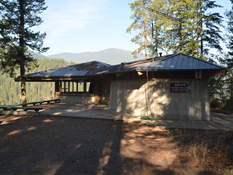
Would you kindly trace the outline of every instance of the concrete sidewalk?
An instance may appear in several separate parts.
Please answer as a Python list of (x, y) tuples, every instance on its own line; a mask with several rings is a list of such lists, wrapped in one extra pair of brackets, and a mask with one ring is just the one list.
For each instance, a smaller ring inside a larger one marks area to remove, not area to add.
[(113, 110), (108, 109), (105, 105), (83, 104), (73, 104), (57, 103), (53, 103), (55, 104), (51, 104), (41, 105), (37, 107), (42, 107), (43, 109), (38, 112), (30, 111), (16, 110), (18, 111), (2, 111), (0, 114), (5, 115), (47, 115), (56, 116), (75, 117), (85, 118), (106, 119), (114, 120), (133, 121), (139, 121), (141, 117), (131, 115), (126, 113), (117, 112)]
[(177, 128), (196, 129), (204, 129), (223, 130), (233, 130), (233, 117), (232, 115), (217, 113), (212, 112), (211, 114), (212, 116), (212, 121), (186, 121), (168, 120), (156, 120), (150, 121), (142, 120), (141, 123), (154, 126), (161, 126), (171, 128)]
[(28, 112), (22, 111), (0, 111), (0, 115), (49, 115), (53, 116), (76, 117), (84, 118), (103, 119), (117, 120), (130, 121), (137, 121), (148, 125), (165, 127), (172, 128), (177, 128), (198, 129), (203, 129), (226, 130), (233, 130), (233, 115), (217, 113), (212, 112), (212, 121), (188, 121), (166, 120), (141, 120), (140, 117), (142, 116), (135, 116), (125, 113), (116, 112), (116, 111), (108, 109), (106, 106), (96, 105), (70, 104), (56, 103), (54, 104), (41, 105), (40, 107), (45, 108), (39, 112), (27, 111)]

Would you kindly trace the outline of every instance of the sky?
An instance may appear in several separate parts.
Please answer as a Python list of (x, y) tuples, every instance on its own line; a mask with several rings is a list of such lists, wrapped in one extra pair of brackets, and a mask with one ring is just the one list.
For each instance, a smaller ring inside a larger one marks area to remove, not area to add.
[[(130, 18), (132, 12), (128, 3), (135, 1), (133, 0), (65, 0), (67, 1), (59, 0), (45, 0), (46, 4), (49, 7), (40, 15), (44, 21), (40, 26), (35, 29), (48, 34), (44, 42), (44, 47), (50, 47), (50, 49), (42, 55), (49, 55), (67, 52), (75, 53), (99, 51), (110, 48), (115, 48), (132, 51), (139, 47), (130, 41), (134, 34), (126, 33), (126, 30), (132, 22)], [(216, 2), (224, 7), (218, 12), (224, 13), (226, 8), (231, 8), (230, 0), (217, 0)]]

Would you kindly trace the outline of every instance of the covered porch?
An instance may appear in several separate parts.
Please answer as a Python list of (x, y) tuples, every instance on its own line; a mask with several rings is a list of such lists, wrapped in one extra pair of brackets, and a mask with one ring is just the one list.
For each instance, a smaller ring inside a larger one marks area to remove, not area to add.
[(55, 90), (54, 97), (56, 99), (60, 99), (61, 103), (80, 104), (101, 104), (108, 105), (109, 101), (110, 88), (112, 77), (111, 75), (95, 75), (94, 71), (95, 72), (101, 69), (108, 67), (110, 65), (96, 61), (73, 65), (56, 69), (48, 70), (42, 72), (38, 72), (15, 78), (15, 81), (38, 82), (54, 82), (55, 86)]

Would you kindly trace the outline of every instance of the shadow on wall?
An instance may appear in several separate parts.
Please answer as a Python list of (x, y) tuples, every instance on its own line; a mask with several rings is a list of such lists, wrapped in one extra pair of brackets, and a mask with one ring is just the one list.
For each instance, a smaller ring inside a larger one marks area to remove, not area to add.
[(77, 104), (92, 104), (94, 103), (94, 99), (95, 99), (93, 94), (85, 94), (81, 95), (83, 94), (79, 95), (78, 94), (72, 95), (66, 95), (64, 94), (60, 96), (60, 99), (62, 103)]
[(151, 84), (150, 82), (146, 84), (146, 81), (114, 81), (114, 83), (111, 88), (113, 96), (111, 96), (110, 107), (111, 108), (116, 110), (120, 112), (125, 112), (136, 115), (141, 116), (146, 116), (153, 117), (153, 119), (156, 114), (157, 119), (161, 118), (162, 119), (164, 115), (164, 111), (168, 111), (168, 106), (171, 100), (171, 99), (168, 98), (166, 91), (163, 86), (163, 83)]
[[(147, 82), (143, 81), (113, 81), (111, 86), (110, 101), (110, 108), (118, 111), (119, 112), (125, 112), (136, 115), (141, 116), (148, 116), (154, 119), (179, 120), (210, 120), (210, 109), (208, 91), (207, 85), (207, 81), (185, 80), (155, 80)], [(187, 82), (191, 83), (191, 93), (170, 93), (170, 83), (183, 83)]]

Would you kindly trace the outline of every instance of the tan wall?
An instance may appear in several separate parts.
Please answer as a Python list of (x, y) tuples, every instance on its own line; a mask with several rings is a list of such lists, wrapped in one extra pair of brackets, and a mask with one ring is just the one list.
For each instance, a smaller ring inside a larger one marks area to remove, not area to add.
[(76, 95), (68, 95), (62, 94), (61, 96), (60, 94), (60, 99), (61, 103), (79, 104), (90, 104), (94, 103), (95, 98), (93, 94)]
[[(119, 111), (141, 116), (151, 116), (155, 119), (188, 120), (211, 120), (209, 98), (208, 91), (207, 80), (164, 80), (153, 80), (146, 83), (146, 81), (112, 81), (111, 86), (110, 95), (110, 99), (109, 108)], [(183, 83), (186, 82), (191, 82), (191, 93), (170, 93), (170, 83)]]

